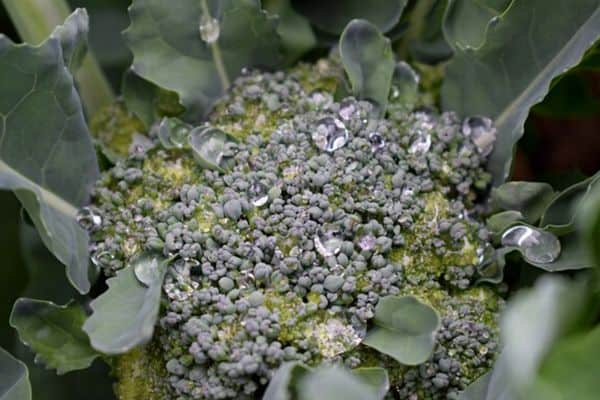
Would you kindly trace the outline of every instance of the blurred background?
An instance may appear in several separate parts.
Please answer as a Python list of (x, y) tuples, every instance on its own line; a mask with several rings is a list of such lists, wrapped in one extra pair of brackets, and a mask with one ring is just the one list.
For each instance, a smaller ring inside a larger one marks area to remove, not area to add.
[[(560, 189), (600, 169), (600, 50), (596, 47), (595, 52), (585, 63), (555, 82), (550, 93), (543, 102), (535, 107), (526, 124), (526, 133), (517, 150), (513, 179), (545, 181)], [(93, 369), (58, 377), (40, 367), (34, 367), (31, 352), (17, 343), (14, 330), (7, 325), (12, 304), (17, 297), (38, 292), (53, 293), (55, 302), (65, 302), (74, 295), (66, 287), (63, 269), (39, 242), (34, 231), (23, 225), (19, 204), (10, 192), (0, 191), (0, 253), (2, 257), (3, 272), (0, 287), (2, 298), (0, 305), (0, 345), (29, 363), (35, 399), (109, 399), (114, 398), (110, 390), (110, 380), (107, 376), (107, 368), (97, 361)], [(89, 38), (91, 47), (113, 87), (118, 93), (122, 73), (131, 61), (131, 56), (121, 37), (121, 31), (128, 26), (127, 8), (131, 0), (69, 0), (71, 7), (86, 7), (90, 15), (91, 30)], [(0, 5), (0, 31), (15, 41), (20, 41), (4, 9)], [(324, 46), (309, 55), (315, 58), (327, 53)], [(30, 276), (40, 276), (36, 281), (36, 287), (28, 284)], [(413, 43), (399, 43), (398, 47), (414, 49)], [(407, 58), (415, 57), (415, 51), (405, 51)], [(413, 0), (409, 5), (409, 10), (417, 3)]]

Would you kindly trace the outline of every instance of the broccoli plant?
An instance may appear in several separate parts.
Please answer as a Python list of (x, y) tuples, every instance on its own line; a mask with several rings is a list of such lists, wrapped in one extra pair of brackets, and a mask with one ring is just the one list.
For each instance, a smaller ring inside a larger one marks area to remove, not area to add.
[[(15, 301), (9, 321), (38, 363), (60, 375), (93, 367), (112, 381), (111, 390), (118, 400), (165, 400), (454, 399), (471, 400), (557, 398), (593, 399), (597, 392), (599, 291), (600, 173), (558, 190), (543, 182), (509, 181), (513, 155), (530, 111), (567, 72), (580, 64), (596, 65), (600, 18), (598, 1), (397, 1), (185, 0), (133, 0), (128, 10), (131, 25), (122, 34), (134, 58), (125, 71), (117, 98), (87, 46), (89, 18), (85, 8), (71, 12), (64, 1), (3, 1), (25, 44), (0, 35), (0, 187), (13, 191), (23, 207), (21, 241), (31, 269), (31, 282), (24, 296)], [(29, 400), (48, 384), (12, 354), (0, 348), (0, 400)]]

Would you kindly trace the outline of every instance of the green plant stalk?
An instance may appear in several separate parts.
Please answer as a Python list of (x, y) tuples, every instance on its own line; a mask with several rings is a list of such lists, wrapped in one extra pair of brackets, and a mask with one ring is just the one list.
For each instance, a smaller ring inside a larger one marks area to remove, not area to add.
[[(1, 0), (7, 11), (22, 40), (34, 45), (40, 44), (54, 29), (57, 25), (61, 25), (71, 12), (66, 0)], [(114, 94), (95, 57), (88, 48), (87, 54), (81, 66), (75, 75), (81, 97), (88, 116), (93, 116), (98, 110), (114, 101)]]

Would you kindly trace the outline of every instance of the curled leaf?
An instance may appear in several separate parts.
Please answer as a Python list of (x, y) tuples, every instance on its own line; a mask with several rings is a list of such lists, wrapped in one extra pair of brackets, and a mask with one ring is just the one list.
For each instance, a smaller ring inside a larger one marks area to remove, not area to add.
[(502, 210), (510, 210), (520, 212), (528, 223), (534, 223), (538, 221), (554, 197), (554, 190), (549, 184), (541, 182), (512, 181), (504, 184), (492, 190), (491, 197), (493, 205)]
[(56, 369), (58, 374), (63, 374), (75, 370), (84, 369), (90, 366), (95, 358), (99, 355), (90, 345), (88, 337), (82, 329), (82, 325), (86, 317), (83, 308), (78, 304), (72, 302), (64, 306), (59, 306), (51, 302), (24, 298), (19, 298), (13, 307), (10, 319), (11, 326), (18, 330), (21, 341), (32, 349), (36, 354), (36, 361), (41, 361), (47, 368)]
[(386, 108), (394, 70), (394, 57), (389, 40), (372, 24), (365, 20), (353, 20), (346, 27), (340, 39), (340, 54), (343, 65), (352, 87), (352, 91), (355, 97), (375, 102), (382, 113)]
[(440, 323), (439, 316), (435, 309), (413, 296), (398, 297), (394, 296), (388, 296), (381, 299), (378, 303), (375, 310), (374, 326), (368, 332), (362, 343), (390, 356), (405, 365), (417, 365), (427, 360), (430, 356), (435, 345), (435, 335)]
[[(92, 315), (84, 322), (83, 329), (89, 336), (93, 348), (105, 354), (121, 354), (147, 342), (152, 338), (154, 328), (158, 315), (164, 277), (166, 273), (169, 260), (159, 259), (155, 260), (151, 257), (144, 257), (140, 259), (152, 264), (147, 267), (155, 271), (139, 272), (142, 267), (128, 266), (118, 272), (116, 276), (106, 281), (109, 287), (107, 291), (94, 300), (90, 305), (93, 311)], [(138, 269), (138, 273), (145, 283), (141, 283), (136, 274), (135, 269)]]

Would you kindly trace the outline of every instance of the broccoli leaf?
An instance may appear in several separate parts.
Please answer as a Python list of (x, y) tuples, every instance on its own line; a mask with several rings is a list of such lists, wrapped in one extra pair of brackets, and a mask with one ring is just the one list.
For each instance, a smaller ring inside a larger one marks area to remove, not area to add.
[(468, 48), (478, 48), (483, 45), (489, 25), (494, 23), (501, 14), (507, 11), (513, 0), (489, 0), (481, 1), (471, 0), (463, 1), (449, 0), (446, 8), (442, 26), (447, 42), (455, 49), (464, 50)]
[(286, 64), (290, 65), (306, 52), (315, 46), (317, 42), (316, 37), (307, 19), (298, 13), (291, 7), (290, 0), (264, 0), (262, 5), (268, 12), (279, 17), (279, 22), (277, 26), (277, 31), (281, 38), (283, 46), (284, 58)]
[(87, 42), (89, 27), (89, 17), (85, 9), (77, 9), (68, 17), (63, 25), (57, 27), (51, 35), (51, 37), (58, 39), (62, 45), (64, 63), (73, 74), (81, 65), (87, 52)]
[(582, 245), (586, 246), (596, 266), (600, 268), (600, 246), (598, 243), (600, 236), (600, 185), (597, 185), (589, 194), (581, 205), (581, 210), (577, 217), (577, 223), (582, 235), (583, 242)]
[(339, 35), (351, 20), (357, 18), (362, 18), (368, 21), (384, 32), (390, 31), (398, 22), (408, 1), (406, 0), (372, 0), (366, 3), (362, 0), (292, 0), (293, 7), (308, 18), (316, 27), (325, 32), (332, 34)]
[[(63, 43), (74, 44), (63, 29), (59, 39), (54, 35), (38, 47), (26, 45), (16, 45), (0, 34), (0, 86), (4, 87), (0, 106), (0, 187), (13, 190), (27, 211), (40, 233), (45, 244), (60, 261), (67, 266), (67, 275), (75, 287), (82, 293), (89, 291), (88, 266), (88, 235), (78, 224), (76, 218), (78, 209), (88, 201), (90, 189), (99, 176), (96, 156), (84, 118), (82, 107), (71, 75), (64, 62)], [(80, 37), (78, 30), (73, 33)]]
[(412, 296), (397, 297), (393, 296), (386, 296), (379, 301), (375, 310), (374, 326), (368, 332), (362, 343), (390, 356), (405, 365), (417, 365), (427, 360), (432, 353), (435, 343), (435, 333), (439, 327), (440, 321), (438, 314), (433, 308)]
[(506, 359), (505, 355), (501, 353), (495, 363), (493, 370), (489, 371), (468, 386), (460, 395), (459, 400), (515, 400), (514, 394), (511, 387), (507, 382), (506, 365)]
[(359, 368), (352, 370), (353, 374), (358, 377), (363, 381), (367, 383), (378, 390), (378, 394), (380, 398), (384, 398), (388, 391), (390, 386), (388, 374), (387, 370), (385, 368), (375, 367), (365, 367), (363, 368)]
[[(540, 397), (542, 392), (545, 399), (567, 399), (590, 400), (596, 399), (598, 395), (598, 361), (600, 357), (600, 327), (597, 327), (585, 333), (569, 336), (556, 343), (545, 359), (540, 369), (538, 377), (530, 389), (528, 398)], [(549, 396), (545, 396), (548, 392)]]
[[(153, 257), (142, 255), (127, 267), (119, 271), (116, 276), (106, 281), (110, 288), (91, 303), (93, 314), (84, 322), (83, 329), (89, 335), (93, 348), (105, 354), (122, 354), (137, 346), (145, 343), (151, 339), (158, 316), (163, 279), (166, 273), (169, 260), (162, 259), (158, 254)], [(144, 277), (142, 283), (137, 276)]]
[(513, 181), (504, 184), (492, 190), (491, 197), (493, 204), (500, 209), (510, 211), (516, 211), (521, 213), (527, 222), (534, 223), (538, 221), (553, 198), (555, 193), (552, 187), (548, 183), (538, 182)]
[(546, 229), (560, 235), (568, 234), (574, 230), (574, 224), (577, 214), (580, 210), (580, 205), (586, 198), (591, 191), (597, 186), (600, 181), (600, 173), (597, 174), (573, 185), (567, 188), (555, 196), (545, 209), (541, 218), (540, 225)]
[[(443, 109), (456, 111), (461, 115), (483, 115), (493, 118), (498, 131), (498, 137), (488, 167), (494, 177), (495, 185), (501, 184), (509, 175), (514, 143), (523, 135), (523, 125), (531, 107), (542, 99), (547, 94), (551, 82), (554, 78), (579, 62), (586, 49), (591, 46), (600, 34), (600, 6), (597, 0), (579, 0), (575, 3), (567, 0), (533, 0), (514, 2), (488, 30), (484, 43), (479, 48), (459, 50), (448, 66), (442, 90)], [(465, 26), (471, 21), (464, 21)]]
[[(125, 32), (125, 38), (134, 55), (133, 71), (143, 78), (160, 87), (177, 93), (182, 103), (187, 109), (187, 119), (199, 120), (208, 114), (216, 100), (224, 94), (233, 78), (239, 75), (243, 67), (274, 67), (279, 61), (279, 37), (276, 32), (275, 20), (260, 9), (258, 2), (247, 0), (180, 0), (175, 4), (159, 0), (134, 0), (129, 10), (131, 24)], [(205, 35), (209, 29), (209, 43), (202, 39), (200, 29), (202, 19)]]
[[(383, 399), (387, 391), (381, 389), (388, 386), (387, 373), (384, 379), (375, 381), (359, 376), (354, 375), (349, 371), (337, 366), (327, 366), (318, 368), (311, 372), (300, 377), (297, 387), (298, 397), (299, 400), (311, 400), (320, 398), (334, 400), (379, 400)], [(373, 385), (377, 381), (381, 386)]]
[(27, 366), (17, 359), (0, 347), (0, 400), (31, 400), (31, 387), (29, 380)]
[(347, 26), (340, 39), (340, 54), (342, 63), (350, 81), (354, 95), (358, 98), (374, 101), (383, 113), (386, 108), (394, 70), (394, 57), (391, 47), (390, 40), (381, 34), (377, 27), (365, 20), (353, 20)]
[(82, 325), (85, 319), (85, 313), (81, 305), (74, 302), (69, 303), (64, 306), (60, 306), (50, 302), (20, 297), (14, 305), (10, 320), (11, 326), (18, 330), (21, 341), (32, 349), (36, 354), (36, 361), (40, 361), (49, 368), (56, 369), (59, 375), (72, 371), (88, 368), (99, 354), (90, 346), (88, 337), (82, 330)]
[(295, 387), (299, 379), (306, 374), (311, 372), (307, 366), (297, 362), (289, 362), (281, 365), (270, 380), (263, 396), (262, 400), (291, 400), (292, 398), (290, 388)]
[(524, 290), (515, 295), (501, 318), (500, 324), (502, 341), (505, 345), (503, 353), (506, 358), (506, 372), (508, 382), (519, 392), (536, 376), (545, 356), (557, 340), (577, 328), (586, 302), (586, 292), (583, 282), (572, 281), (556, 276), (542, 276), (532, 289)]

